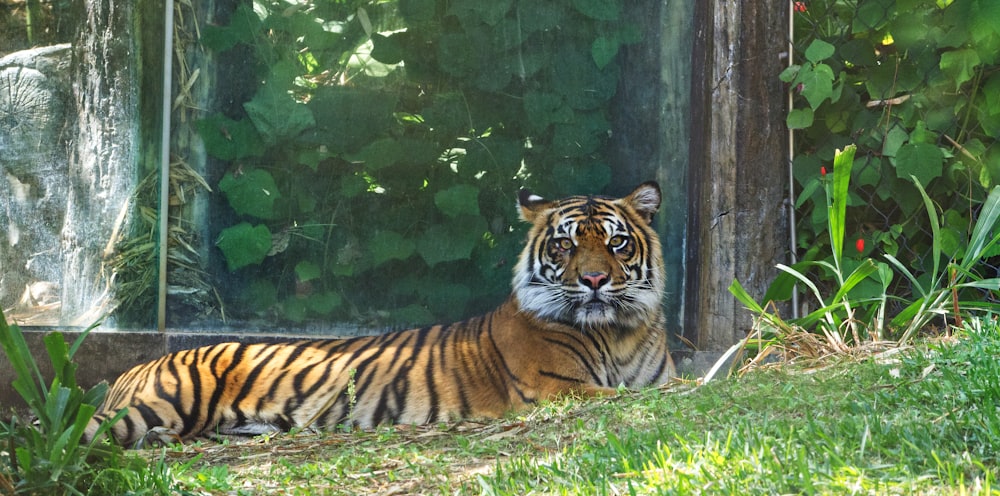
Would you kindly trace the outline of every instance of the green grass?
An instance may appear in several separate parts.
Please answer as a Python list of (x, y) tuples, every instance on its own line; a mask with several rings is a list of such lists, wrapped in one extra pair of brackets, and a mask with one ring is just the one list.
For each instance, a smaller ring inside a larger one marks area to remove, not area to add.
[(150, 463), (133, 463), (132, 469), (99, 474), (100, 492), (115, 491), (114, 480), (130, 477), (128, 490), (144, 494), (291, 494), (424, 493), (517, 494), (778, 494), (782, 493), (861, 494), (1000, 494), (994, 478), (1000, 467), (1000, 334), (995, 325), (963, 332), (958, 339), (943, 339), (887, 354), (760, 368), (741, 377), (702, 385), (682, 384), (663, 390), (653, 389), (600, 400), (561, 400), (501, 421), (416, 428), (399, 426), (368, 432), (285, 435), (226, 445), (206, 444), (141, 453)]

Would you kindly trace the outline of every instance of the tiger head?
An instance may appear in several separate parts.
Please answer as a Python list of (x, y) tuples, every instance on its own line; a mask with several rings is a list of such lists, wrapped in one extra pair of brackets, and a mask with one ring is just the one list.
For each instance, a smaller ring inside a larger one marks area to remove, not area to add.
[(660, 187), (654, 182), (646, 182), (621, 199), (596, 196), (575, 196), (555, 201), (546, 200), (525, 190), (519, 194), (520, 217), (532, 225), (515, 270), (513, 290), (521, 310), (534, 314), (537, 318), (557, 321), (582, 329), (606, 327), (629, 329), (658, 320), (664, 286), (664, 275), (660, 242), (651, 224), (661, 202)]

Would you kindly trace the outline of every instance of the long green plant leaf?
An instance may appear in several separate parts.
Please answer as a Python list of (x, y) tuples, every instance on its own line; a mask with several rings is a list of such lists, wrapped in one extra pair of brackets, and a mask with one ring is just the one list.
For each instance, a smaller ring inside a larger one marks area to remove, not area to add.
[(989, 244), (986, 243), (987, 238), (994, 227), (1000, 214), (1000, 186), (996, 186), (991, 191), (983, 205), (978, 218), (975, 224), (970, 238), (970, 242), (962, 261), (962, 266), (967, 269), (979, 260), (985, 250), (990, 246), (996, 243), (1000, 237), (1000, 233), (994, 236)]
[(842, 150), (838, 150), (835, 155), (833, 167), (833, 180), (832, 201), (828, 211), (830, 228), (831, 243), (835, 264), (840, 268), (840, 260), (842, 256), (846, 221), (846, 209), (848, 197), (848, 189), (851, 176), (856, 149), (856, 145), (849, 145)]
[(763, 313), (764, 309), (755, 301), (735, 278), (732, 283), (728, 288), (731, 294), (748, 309), (753, 312), (759, 314)]
[(933, 268), (931, 273), (934, 280), (933, 286), (937, 286), (946, 275), (939, 272), (941, 256), (941, 245), (940, 226), (937, 211), (933, 203), (920, 182), (916, 177), (911, 175), (911, 178), (919, 191), (922, 197), (927, 214), (931, 230), (932, 246), (932, 260)]
[(845, 298), (848, 292), (870, 275), (878, 270), (878, 268), (871, 259), (865, 259), (845, 280), (834, 296), (831, 302), (838, 302)]
[(913, 286), (918, 291), (922, 298), (927, 298), (929, 291), (920, 282), (915, 275), (900, 262), (900, 261), (890, 254), (886, 253), (882, 257), (895, 269), (905, 276)]

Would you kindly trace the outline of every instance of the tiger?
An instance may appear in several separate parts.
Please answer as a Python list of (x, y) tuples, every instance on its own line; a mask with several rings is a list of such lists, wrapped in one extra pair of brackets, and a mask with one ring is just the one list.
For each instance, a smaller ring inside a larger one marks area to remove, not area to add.
[[(109, 389), (105, 400), (86, 428), (84, 442), (109, 434), (121, 445), (139, 447), (221, 435), (249, 436), (301, 428), (370, 428), (383, 424), (430, 424), (473, 418), (499, 418), (564, 394), (591, 397), (617, 394), (619, 389), (661, 385), (677, 375), (670, 353), (662, 306), (665, 279), (661, 245), (652, 223), (662, 199), (659, 184), (647, 181), (622, 198), (593, 195), (547, 200), (523, 188), (518, 195), (519, 217), (529, 225), (526, 242), (514, 267), (511, 295), (493, 311), (461, 322), (345, 339), (309, 339), (266, 344), (225, 343), (172, 353), (124, 372)], [(101, 423), (118, 415), (120, 420), (102, 428)]]

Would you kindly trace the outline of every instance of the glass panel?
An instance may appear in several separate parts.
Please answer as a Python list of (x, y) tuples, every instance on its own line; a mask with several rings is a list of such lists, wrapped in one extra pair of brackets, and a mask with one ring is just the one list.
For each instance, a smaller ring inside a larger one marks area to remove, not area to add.
[[(134, 235), (151, 230), (147, 216), (156, 217), (155, 203), (146, 203), (147, 190), (155, 194), (155, 180), (150, 188), (140, 178), (156, 174), (157, 139), (146, 136), (156, 136), (162, 49), (162, 9), (142, 2), (117, 5), (112, 10), (110, 0), (81, 2), (28, 0), (22, 9), (4, 9), (0, 22), (0, 172), (0, 302), (9, 318), (28, 326), (86, 326), (109, 314), (119, 323), (138, 285), (151, 285), (134, 273), (156, 249), (134, 245)], [(149, 320), (126, 319), (131, 327)], [(135, 12), (150, 7), (139, 22)], [(148, 309), (135, 315), (149, 315)], [(139, 70), (145, 60), (152, 62)], [(138, 164), (149, 164), (149, 171)]]
[[(523, 185), (548, 198), (580, 193), (624, 193), (645, 179), (669, 180), (670, 199), (684, 196), (686, 159), (673, 160), (663, 173), (664, 154), (686, 156), (686, 133), (664, 139), (663, 111), (686, 121), (687, 87), (646, 92), (657, 100), (641, 102), (647, 119), (636, 125), (618, 105), (638, 102), (621, 96), (637, 73), (645, 85), (687, 84), (682, 76), (663, 76), (663, 56), (688, 70), (689, 49), (664, 50), (660, 43), (690, 39), (690, 10), (667, 11), (660, 2), (642, 1), (643, 8), (608, 1), (352, 0), (344, 1), (253, 1), (216, 9), (206, 5), (178, 6), (177, 50), (185, 58), (176, 70), (173, 157), (191, 193), (171, 207), (171, 221), (183, 242), (171, 246), (186, 259), (170, 259), (169, 324), (173, 328), (312, 329), (343, 335), (366, 329), (451, 321), (489, 310), (505, 298), (524, 232), (515, 209), (517, 192)], [(683, 201), (664, 205), (665, 231), (683, 238)], [(641, 167), (619, 163), (633, 154), (612, 152), (647, 138), (654, 142)], [(679, 297), (682, 278), (675, 277), (670, 293)], [(681, 264), (682, 251), (675, 245), (673, 267)], [(661, 37), (669, 19), (677, 31)], [(652, 53), (627, 60), (625, 54)]]

